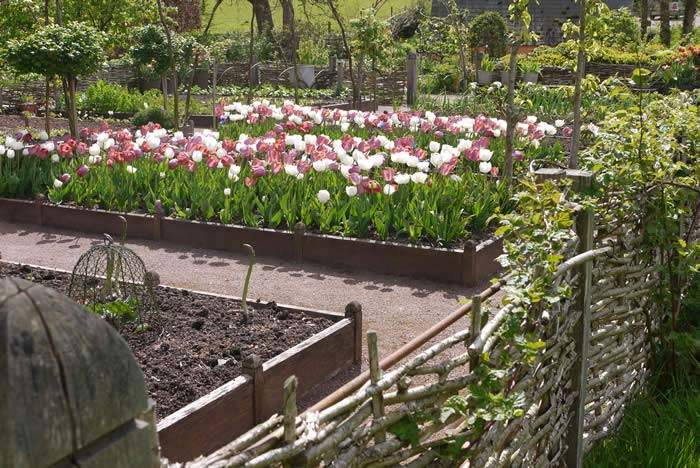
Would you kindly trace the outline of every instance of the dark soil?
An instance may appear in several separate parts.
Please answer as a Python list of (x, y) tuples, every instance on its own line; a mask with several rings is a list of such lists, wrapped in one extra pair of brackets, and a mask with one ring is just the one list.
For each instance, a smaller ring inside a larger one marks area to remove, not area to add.
[[(20, 115), (6, 114), (0, 114), (0, 135), (11, 134), (19, 130), (29, 129), (33, 131), (41, 131), (45, 129), (45, 119), (42, 117), (30, 117), (28, 120), (29, 126), (27, 127), (24, 117)], [(68, 119), (60, 117), (52, 117), (50, 120), (51, 130), (63, 130), (67, 132), (69, 129)], [(85, 127), (94, 128), (98, 128), (105, 119), (78, 120), (78, 128), (79, 130)], [(120, 125), (131, 126), (128, 122), (120, 123)], [(109, 121), (113, 125), (116, 123), (113, 121)]]
[[(159, 420), (242, 374), (242, 361), (245, 356), (256, 354), (266, 361), (330, 326), (333, 322), (328, 319), (289, 311), (278, 307), (273, 303), (264, 307), (249, 307), (250, 322), (244, 323), (239, 301), (160, 287), (155, 292), (160, 311), (160, 317), (147, 332), (139, 333), (126, 329), (121, 332), (132, 350), (144, 373), (148, 390), (156, 402), (156, 412)], [(13, 265), (0, 262), (0, 278), (11, 276), (20, 277), (66, 293), (71, 275), (42, 269)]]

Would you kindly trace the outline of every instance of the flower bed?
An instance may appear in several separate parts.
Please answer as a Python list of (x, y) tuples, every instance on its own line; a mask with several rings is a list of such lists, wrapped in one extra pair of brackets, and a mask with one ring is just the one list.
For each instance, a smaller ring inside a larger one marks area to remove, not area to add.
[[(149, 330), (139, 333), (128, 327), (121, 332), (142, 368), (149, 393), (155, 401), (161, 447), (164, 455), (173, 460), (187, 460), (216, 449), (278, 410), (281, 405), (281, 394), (277, 391), (284, 379), (293, 374), (299, 378), (301, 392), (306, 393), (353, 363), (361, 352), (354, 334), (361, 334), (361, 318), (345, 319), (342, 315), (264, 303), (254, 304), (248, 322), (243, 322), (238, 299), (165, 287), (159, 287), (156, 292), (161, 317)], [(63, 292), (67, 291), (70, 277), (64, 272), (17, 264), (0, 263), (0, 276), (19, 276)], [(265, 362), (260, 368), (265, 384), (246, 375), (243, 365), (244, 357), (256, 354)]]
[[(84, 130), (79, 139), (37, 140), (26, 134), (6, 139), (0, 150), (0, 196), (19, 198), (45, 193), (52, 202), (120, 211), (154, 213), (161, 207), (166, 215), (184, 219), (290, 230), (300, 221), (311, 231), (344, 236), (456, 247), (470, 237), (487, 235), (494, 212), (509, 210), (510, 192), (495, 176), (503, 159), (505, 121), (487, 118), (419, 116), (403, 113), (393, 115), (287, 106), (278, 109), (261, 103), (248, 108), (233, 106), (246, 117), (222, 131), (236, 139), (220, 139), (217, 133), (209, 132), (188, 138), (150, 125), (136, 131), (108, 129)], [(557, 149), (540, 143), (546, 134), (556, 134), (557, 127), (531, 119), (518, 125), (518, 160), (537, 158)], [(250, 136), (241, 131), (251, 128), (259, 135)]]

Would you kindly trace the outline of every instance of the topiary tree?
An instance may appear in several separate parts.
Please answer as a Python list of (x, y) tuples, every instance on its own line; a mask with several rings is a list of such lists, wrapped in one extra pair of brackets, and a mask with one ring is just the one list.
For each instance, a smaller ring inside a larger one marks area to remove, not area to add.
[(73, 136), (77, 136), (76, 86), (78, 77), (91, 74), (100, 69), (105, 58), (103, 50), (104, 34), (85, 24), (73, 22), (65, 26), (55, 25), (48, 25), (20, 39), (14, 39), (10, 41), (3, 55), (8, 64), (21, 73), (39, 73), (49, 78), (57, 76), (63, 78), (65, 99), (67, 105), (70, 131)]
[(503, 17), (500, 13), (493, 11), (489, 11), (476, 16), (469, 24), (469, 30), (467, 36), (467, 40), (469, 45), (473, 50), (480, 47), (487, 47), (489, 55), (493, 57), (500, 57), (506, 54), (507, 36), (508, 32), (506, 23)]

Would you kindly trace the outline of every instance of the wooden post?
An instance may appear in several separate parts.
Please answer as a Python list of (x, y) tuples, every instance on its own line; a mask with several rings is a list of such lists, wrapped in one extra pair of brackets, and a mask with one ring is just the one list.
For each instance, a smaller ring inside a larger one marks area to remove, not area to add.
[(162, 204), (161, 200), (155, 200), (155, 208), (152, 237), (153, 237), (153, 240), (160, 241), (162, 236), (161, 231), (161, 220), (165, 213)]
[(264, 379), (263, 369), (262, 366), (263, 362), (261, 357), (255, 354), (251, 354), (245, 358), (242, 364), (244, 374), (251, 375), (253, 387), (253, 411), (254, 423), (257, 424), (263, 422), (263, 401)]
[(409, 52), (407, 60), (407, 105), (411, 106), (415, 104), (417, 99), (418, 89), (417, 54), (414, 52)]
[[(482, 312), (481, 307), (482, 302), (481, 300), (481, 296), (477, 294), (472, 297), (470, 332), (470, 344), (476, 340), (481, 331)], [(476, 368), (479, 362), (480, 358), (478, 355), (470, 358), (470, 371)]]
[[(283, 419), (284, 441), (286, 445), (291, 445), (297, 440), (296, 429), (296, 420), (298, 412), (297, 405), (297, 393), (298, 379), (293, 375), (285, 380), (284, 385), (283, 408)], [(283, 468), (289, 468), (297, 466), (303, 466), (298, 459), (294, 459), (283, 463)]]
[[(377, 336), (376, 332), (371, 330), (367, 334), (369, 361), (370, 380), (372, 385), (376, 385), (382, 375), (382, 371), (379, 365), (379, 361), (377, 340)], [(372, 405), (373, 417), (376, 419), (380, 418), (384, 416), (384, 409), (383, 396), (381, 392), (372, 396)], [(386, 435), (384, 431), (378, 431), (374, 437), (375, 443), (380, 443), (386, 441)]]
[[(579, 271), (578, 285), (573, 286), (580, 289), (576, 299), (576, 310), (581, 311), (581, 315), (573, 330), (573, 336), (575, 343), (576, 360), (571, 370), (572, 391), (576, 395), (572, 406), (573, 414), (569, 422), (566, 438), (567, 450), (565, 454), (565, 462), (567, 466), (579, 468), (583, 466), (585, 401), (587, 395), (588, 359), (591, 331), (592, 264), (592, 260), (578, 267)], [(583, 253), (593, 249), (594, 214), (593, 208), (588, 208), (577, 216), (576, 229), (579, 240), (578, 254)], [(579, 192), (591, 187), (593, 178), (591, 173), (580, 171), (567, 171), (567, 176), (574, 178), (574, 185)]]
[(36, 196), (35, 201), (39, 225), (44, 225), (43, 214), (44, 195), (40, 194)]
[(338, 64), (337, 60), (337, 56), (334, 54), (330, 54), (329, 57), (329, 71), (333, 73), (336, 73)]
[(303, 262), (303, 253), (304, 239), (306, 230), (306, 226), (301, 222), (297, 222), (294, 227), (294, 257), (297, 262)]
[(0, 405), (0, 467), (44, 466), (125, 467), (160, 467), (153, 401), (148, 398), (142, 370), (126, 343), (112, 326), (78, 304), (55, 291), (19, 278), (0, 279), (0, 374), (2, 401)]
[(260, 77), (258, 57), (255, 55), (253, 55), (251, 63), (250, 74), (249, 78), (251, 87), (256, 87), (260, 85)]
[(470, 239), (465, 242), (462, 259), (462, 264), (463, 284), (466, 286), (475, 286), (478, 282), (478, 276), (476, 270), (476, 242)]
[(354, 301), (347, 304), (345, 310), (345, 317), (349, 319), (353, 322), (354, 336), (354, 350), (353, 363), (357, 365), (361, 364), (362, 356), (362, 305), (358, 302)]

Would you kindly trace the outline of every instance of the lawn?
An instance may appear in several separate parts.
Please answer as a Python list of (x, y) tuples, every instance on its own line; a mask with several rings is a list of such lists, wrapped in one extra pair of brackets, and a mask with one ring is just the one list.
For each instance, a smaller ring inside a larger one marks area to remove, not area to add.
[[(214, 32), (243, 31), (248, 30), (252, 9), (250, 3), (246, 0), (225, 0), (218, 10), (212, 26)], [(344, 0), (339, 2), (342, 14), (349, 18), (356, 16), (361, 9), (370, 7), (376, 0)], [(418, 0), (387, 0), (378, 14), (382, 17), (388, 17), (419, 2)], [(315, 22), (330, 21), (330, 16), (319, 7), (308, 6), (307, 12), (309, 19)], [(281, 25), (282, 17), (281, 9), (276, 1), (272, 0), (271, 4), (273, 11), (275, 26)], [(295, 0), (297, 18), (305, 19), (301, 0)], [(210, 9), (214, 5), (214, 0), (209, 0), (206, 5), (207, 13), (203, 16), (203, 21), (207, 20)]]

